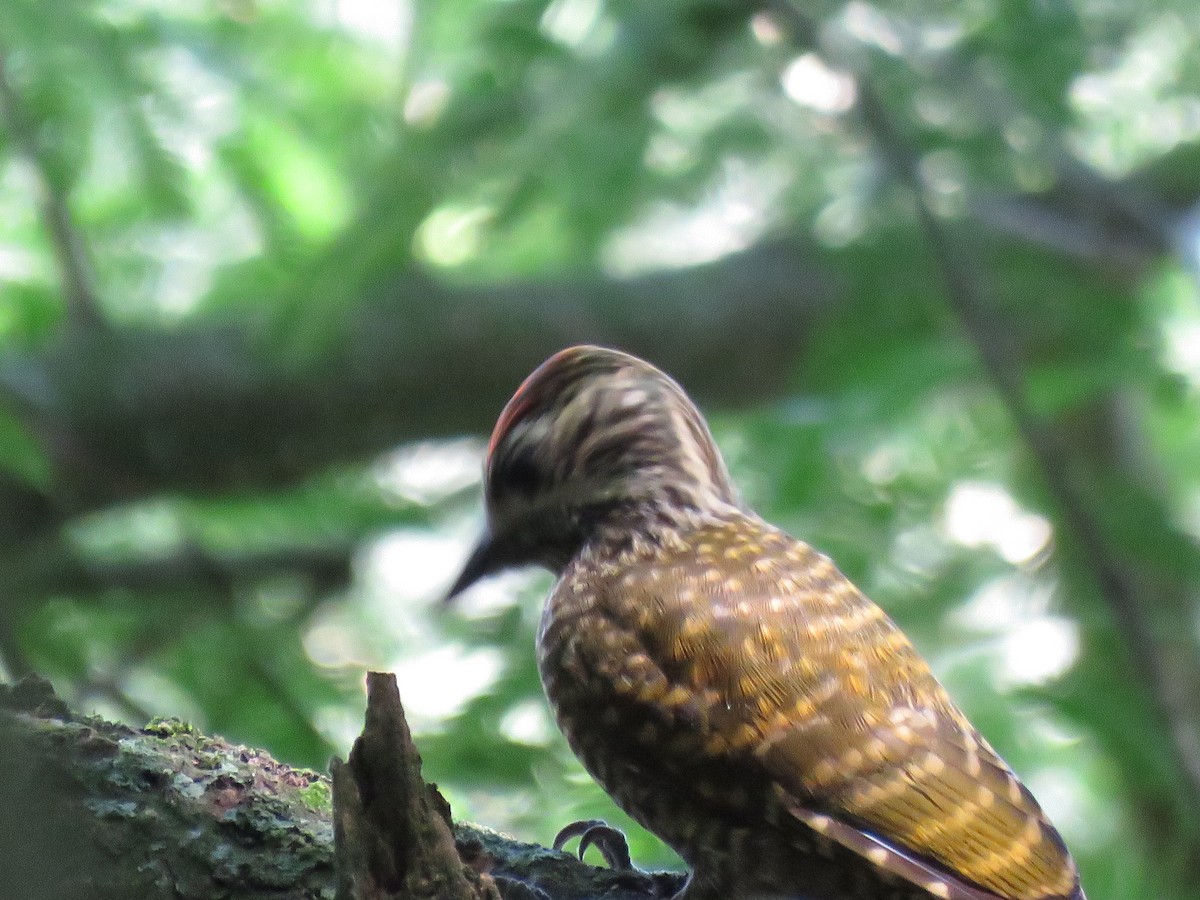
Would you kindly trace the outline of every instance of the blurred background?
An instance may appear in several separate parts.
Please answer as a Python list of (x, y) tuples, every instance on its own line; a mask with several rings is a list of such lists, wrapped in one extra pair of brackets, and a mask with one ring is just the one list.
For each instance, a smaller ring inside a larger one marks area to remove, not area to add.
[(75, 707), (134, 723), (169, 714), (316, 769), (347, 750), (361, 723), (365, 669), (395, 670), (427, 767), (460, 816), (542, 843), (571, 820), (596, 816), (629, 829), (637, 863), (671, 866), (671, 854), (621, 816), (582, 772), (551, 723), (536, 678), (532, 639), (549, 576), (517, 572), (478, 586), (448, 615), (434, 609), (483, 521), (478, 481), (485, 435), (518, 381), (549, 353), (577, 340), (610, 344), (645, 356), (679, 378), (705, 410), (750, 505), (826, 552), (909, 632), (969, 715), (1036, 792), (1080, 860), (1091, 900), (1200, 897), (1200, 6), (1187, 0), (1132, 4), (1085, 0), (781, 4), (704, 0), (153, 0), (10, 0), (0, 5), (0, 672), (45, 674)]

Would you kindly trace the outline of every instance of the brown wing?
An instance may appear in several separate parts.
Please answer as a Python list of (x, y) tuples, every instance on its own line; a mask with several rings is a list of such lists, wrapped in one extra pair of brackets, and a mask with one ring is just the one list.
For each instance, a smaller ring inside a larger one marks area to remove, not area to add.
[(686, 689), (678, 697), (699, 711), (698, 722), (711, 752), (757, 759), (773, 779), (780, 801), (798, 820), (934, 894), (952, 900), (1040, 900), (1082, 898), (1073, 861), (1033, 797), (957, 709), (901, 631), (824, 558), (804, 544), (761, 523), (713, 529), (692, 546), (678, 549), (677, 568), (659, 555), (652, 571), (638, 573), (626, 613), (642, 617), (646, 644), (672, 682)]

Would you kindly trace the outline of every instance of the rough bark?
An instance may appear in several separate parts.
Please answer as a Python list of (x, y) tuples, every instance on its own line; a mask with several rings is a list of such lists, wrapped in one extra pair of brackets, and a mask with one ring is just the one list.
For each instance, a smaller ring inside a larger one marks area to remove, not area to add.
[(407, 726), (394, 675), (368, 674), (368, 706), (364, 731), (356, 741), (347, 763), (335, 758), (330, 766), (334, 793), (335, 850), (339, 900), (387, 900), (391, 898), (443, 898), (447, 900), (500, 900), (498, 891), (490, 876), (477, 874), (463, 863), (455, 846), (449, 806), (433, 786), (425, 784), (421, 776), (421, 762)]
[(0, 780), (0, 896), (17, 900), (49, 898), (284, 898), (333, 898), (328, 782), (319, 774), (282, 765), (265, 754), (202, 735), (178, 720), (160, 720), (138, 730), (70, 713), (43, 680), (28, 679), (11, 688), (0, 688), (0, 758), (5, 760), (5, 778)]
[(334, 762), (334, 803), (328, 777), (277, 762), (265, 753), (205, 736), (179, 720), (158, 720), (139, 730), (71, 713), (44, 680), (30, 679), (0, 689), (0, 755), (6, 775), (0, 782), (0, 896), (10, 900), (141, 898), (148, 900), (208, 900), (233, 897), (255, 900), (372, 900), (432, 897), (468, 900), (574, 900), (602, 896), (610, 900), (645, 900), (668, 895), (679, 883), (678, 876), (611, 871), (588, 866), (563, 853), (520, 842), (473, 824), (450, 822), (449, 808), (433, 786), (424, 784), (392, 676), (372, 675), (366, 728), (346, 763)]

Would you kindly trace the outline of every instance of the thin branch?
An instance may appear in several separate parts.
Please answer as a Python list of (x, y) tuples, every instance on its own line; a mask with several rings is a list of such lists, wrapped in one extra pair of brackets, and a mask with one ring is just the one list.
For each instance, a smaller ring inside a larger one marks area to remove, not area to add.
[(173, 555), (153, 559), (98, 562), (76, 558), (64, 562), (43, 586), (48, 590), (76, 593), (120, 588), (138, 592), (187, 589), (202, 589), (228, 593), (241, 583), (282, 575), (300, 575), (310, 580), (319, 590), (329, 590), (349, 582), (352, 549), (348, 547), (293, 547), (249, 553), (212, 553), (190, 544)]
[[(1119, 270), (1134, 279), (1151, 263), (1163, 255), (1165, 245), (1157, 240), (1157, 234), (1148, 234), (1139, 227), (1117, 227), (1102, 215), (1090, 215), (1078, 208), (1073, 198), (1011, 195), (977, 190), (967, 199), (967, 214), (982, 227), (998, 234), (1009, 235), (1028, 245), (1035, 245), (1059, 256), (1077, 259), (1093, 265), (1098, 264), (1108, 271)], [(1092, 194), (1080, 196), (1081, 201), (1090, 201)]]
[(32, 167), (37, 178), (42, 221), (50, 239), (59, 270), (69, 320), (75, 327), (95, 330), (105, 328), (105, 320), (99, 305), (94, 276), (83, 236), (73, 221), (68, 200), (52, 173), (50, 164), (39, 143), (36, 126), (30, 121), (8, 76), (5, 54), (0, 51), (0, 119), (6, 126), (15, 146)]
[[(1135, 667), (1146, 684), (1151, 700), (1171, 735), (1173, 751), (1194, 805), (1200, 802), (1200, 734), (1192, 708), (1193, 699), (1185, 681), (1175, 678), (1145, 614), (1144, 586), (1134, 571), (1118, 562), (1120, 553), (1104, 535), (1087, 495), (1074, 476), (1072, 454), (1062, 436), (1034, 413), (1025, 395), (1020, 363), (1021, 355), (1011, 329), (998, 321), (971, 253), (952, 238), (933, 211), (919, 169), (918, 157), (892, 120), (868, 77), (858, 72), (858, 114), (893, 176), (911, 192), (922, 228), (945, 280), (949, 303), (975, 347), (984, 368), (1005, 403), (1067, 525), (1127, 641)], [(804, 49), (821, 49), (816, 24), (787, 0), (770, 0), (765, 4), (791, 32), (793, 40)]]

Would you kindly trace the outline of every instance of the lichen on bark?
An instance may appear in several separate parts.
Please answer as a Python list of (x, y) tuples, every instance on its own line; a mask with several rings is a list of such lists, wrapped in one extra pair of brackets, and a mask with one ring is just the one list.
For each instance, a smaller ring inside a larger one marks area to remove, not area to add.
[[(679, 876), (593, 868), (561, 853), (464, 822), (450, 824), (450, 811), (434, 787), (420, 779), (420, 761), (404, 723), (398, 695), (381, 704), (377, 698), (396, 689), (387, 676), (375, 676), (367, 728), (347, 763), (334, 765), (347, 782), (338, 786), (338, 832), (354, 831), (357, 843), (336, 852), (330, 779), (314, 771), (286, 766), (265, 753), (205, 735), (178, 719), (158, 719), (139, 730), (70, 712), (46, 681), (30, 678), (0, 689), (0, 897), (16, 900), (62, 900), (246, 898), (250, 900), (335, 900), (339, 865), (346, 873), (347, 859), (389, 859), (394, 872), (414, 874), (413, 880), (371, 881), (387, 890), (368, 893), (366, 879), (343, 879), (343, 896), (357, 900), (428, 897), (533, 900), (646, 900), (671, 895)], [(452, 893), (455, 873), (465, 894)], [(380, 817), (396, 826), (380, 830)], [(357, 796), (347, 803), (351, 781)]]

